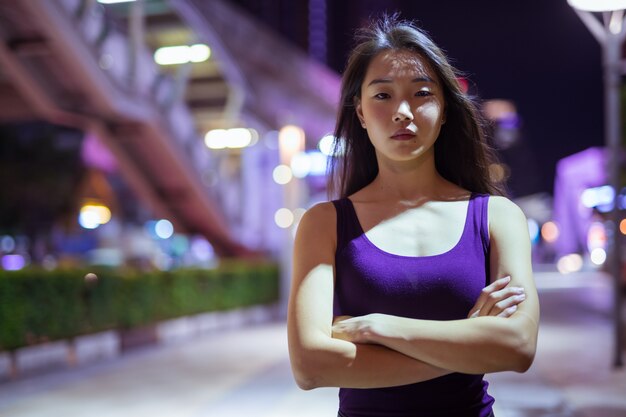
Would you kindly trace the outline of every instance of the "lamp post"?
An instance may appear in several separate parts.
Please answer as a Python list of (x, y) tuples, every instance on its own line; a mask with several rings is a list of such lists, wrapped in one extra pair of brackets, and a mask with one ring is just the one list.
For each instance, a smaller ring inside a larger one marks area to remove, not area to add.
[[(622, 290), (620, 244), (619, 215), (619, 196), (621, 187), (619, 174), (621, 149), (621, 102), (620, 98), (621, 84), (621, 77), (626, 66), (622, 58), (621, 50), (626, 34), (624, 11), (626, 7), (626, 0), (566, 0), (602, 46), (603, 60), (605, 101), (605, 143), (608, 153), (609, 177), (610, 183), (614, 190), (614, 204), (610, 215), (612, 227), (609, 244), (610, 254), (610, 271), (613, 279), (614, 289), (614, 355), (613, 362), (615, 368), (623, 366), (622, 357), (623, 336), (622, 315)], [(603, 24), (594, 16), (593, 12), (601, 12)]]

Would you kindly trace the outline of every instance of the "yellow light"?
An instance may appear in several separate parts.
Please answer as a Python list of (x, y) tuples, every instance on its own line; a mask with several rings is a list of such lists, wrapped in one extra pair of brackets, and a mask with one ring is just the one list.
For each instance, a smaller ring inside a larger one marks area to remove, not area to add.
[(111, 213), (108, 207), (100, 204), (86, 204), (81, 207), (79, 215), (79, 224), (83, 227), (89, 229), (94, 229), (101, 225), (109, 222), (111, 218)]
[(229, 129), (214, 129), (206, 133), (205, 138), (205, 145), (211, 149), (220, 149), (229, 148), (233, 149), (238, 148), (243, 148), (251, 146), (258, 141), (258, 134), (255, 129), (239, 128), (233, 128)]
[(622, 219), (620, 223), (619, 228), (621, 233), (626, 235), (626, 219)]
[(273, 178), (276, 183), (283, 185), (289, 183), (293, 177), (292, 171), (290, 167), (285, 165), (278, 165), (273, 171)]
[(211, 54), (211, 50), (207, 45), (203, 44), (194, 44), (189, 47), (190, 53), (190, 61), (196, 63), (205, 61), (209, 59)]
[(556, 223), (551, 221), (547, 221), (549, 222), (544, 223), (541, 229), (541, 235), (544, 240), (549, 243), (553, 243), (557, 240), (559, 235), (559, 231), (558, 227)]
[(227, 130), (227, 146), (230, 148), (242, 148), (246, 147), (250, 145), (252, 141), (252, 135), (250, 129), (240, 128), (235, 128)]
[(583, 267), (583, 262), (582, 257), (578, 254), (571, 254), (561, 257), (557, 262), (557, 268), (561, 274), (566, 274), (579, 271)]
[(289, 209), (285, 208), (280, 208), (282, 209), (277, 210), (274, 217), (275, 223), (281, 228), (289, 228), (293, 224), (294, 220), (294, 215)]
[(589, 252), (596, 248), (601, 248), (606, 247), (607, 241), (606, 231), (603, 223), (599, 222), (593, 222), (590, 226), (588, 230), (587, 241), (587, 245)]
[(282, 164), (290, 164), (292, 157), (299, 152), (303, 151), (305, 147), (305, 134), (303, 129), (294, 125), (286, 125), (279, 132), (279, 151)]
[(227, 133), (225, 129), (215, 129), (206, 133), (205, 138), (205, 144), (208, 148), (213, 149), (222, 149), (226, 148), (227, 144)]
[(185, 45), (162, 47), (156, 50), (154, 54), (154, 60), (160, 65), (168, 65), (183, 64), (191, 62), (197, 63), (198, 62), (202, 62), (208, 60), (211, 54), (210, 48), (206, 45), (202, 44), (194, 44), (196, 45), (189, 46)]

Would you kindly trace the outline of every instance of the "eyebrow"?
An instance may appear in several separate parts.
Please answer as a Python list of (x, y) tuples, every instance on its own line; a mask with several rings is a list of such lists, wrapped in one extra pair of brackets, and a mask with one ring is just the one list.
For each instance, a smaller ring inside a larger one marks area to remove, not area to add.
[[(416, 82), (414, 83), (421, 82), (427, 82), (431, 83), (436, 84), (434, 80), (429, 77), (425, 76), (423, 77), (418, 77), (411, 80), (411, 82)], [(381, 79), (375, 79), (371, 81), (368, 85), (368, 87), (377, 84), (387, 83), (391, 83), (393, 81), (390, 79), (383, 78)]]

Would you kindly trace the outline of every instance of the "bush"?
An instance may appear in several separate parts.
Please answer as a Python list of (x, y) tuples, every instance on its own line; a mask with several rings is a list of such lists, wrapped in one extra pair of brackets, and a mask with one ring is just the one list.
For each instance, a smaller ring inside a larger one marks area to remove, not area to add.
[(38, 269), (27, 269), (19, 271), (0, 271), (0, 350), (14, 350), (23, 346), (112, 329), (127, 329), (181, 316), (275, 302), (279, 296), (279, 278), (278, 267), (274, 264), (250, 264), (233, 262), (214, 270), (184, 269), (166, 272), (139, 272), (105, 269), (93, 271), (98, 277), (95, 281), (85, 280), (86, 271), (74, 270), (47, 271)]

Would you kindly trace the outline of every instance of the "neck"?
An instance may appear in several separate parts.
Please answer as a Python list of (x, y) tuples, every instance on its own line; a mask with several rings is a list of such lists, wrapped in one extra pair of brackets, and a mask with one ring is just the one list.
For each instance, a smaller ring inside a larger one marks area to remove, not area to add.
[(435, 167), (434, 153), (431, 153), (418, 160), (404, 162), (390, 161), (383, 158), (378, 158), (379, 173), (371, 184), (372, 190), (380, 200), (391, 200), (404, 202), (408, 203), (441, 198), (444, 194), (445, 190), (450, 188), (450, 184), (438, 173)]

